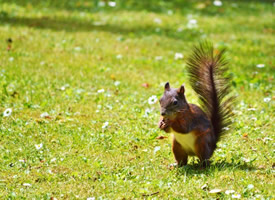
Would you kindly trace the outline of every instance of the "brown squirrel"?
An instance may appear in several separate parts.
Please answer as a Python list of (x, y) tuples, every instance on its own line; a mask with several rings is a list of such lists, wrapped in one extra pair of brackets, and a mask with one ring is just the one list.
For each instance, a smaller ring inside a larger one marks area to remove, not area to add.
[(191, 55), (187, 61), (187, 70), (190, 83), (193, 89), (198, 95), (202, 109), (196, 105), (187, 103), (184, 93), (185, 93), (185, 88), (183, 84), (179, 89), (170, 88), (169, 81), (165, 85), (165, 90), (163, 95), (160, 100), (161, 112), (162, 117), (159, 123), (159, 128), (167, 132), (173, 132), (173, 142), (172, 149), (175, 158), (179, 166), (186, 165), (188, 160), (188, 156), (197, 156), (203, 164), (204, 166), (209, 164), (209, 160), (217, 146), (216, 144), (225, 132), (227, 126), (230, 125), (231, 109), (234, 98), (230, 94), (230, 77), (224, 73), (227, 71), (227, 62), (224, 57), (225, 49), (215, 52), (212, 44), (208, 42), (203, 42), (196, 46), (195, 46)]

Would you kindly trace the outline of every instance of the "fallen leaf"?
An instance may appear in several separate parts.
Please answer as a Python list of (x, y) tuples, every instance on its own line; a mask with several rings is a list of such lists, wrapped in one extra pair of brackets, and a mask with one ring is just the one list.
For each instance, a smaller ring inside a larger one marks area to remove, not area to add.
[(147, 194), (143, 194), (141, 195), (145, 197), (146, 196), (152, 196), (158, 194), (160, 192), (153, 192), (155, 193)]
[(257, 151), (257, 149), (252, 147), (249, 148), (253, 151)]
[(261, 165), (257, 168), (260, 169), (264, 169), (266, 167), (263, 165)]
[(147, 83), (143, 83), (141, 86), (145, 88), (148, 88), (150, 85)]
[(155, 138), (161, 140), (169, 137), (165, 136), (159, 136)]

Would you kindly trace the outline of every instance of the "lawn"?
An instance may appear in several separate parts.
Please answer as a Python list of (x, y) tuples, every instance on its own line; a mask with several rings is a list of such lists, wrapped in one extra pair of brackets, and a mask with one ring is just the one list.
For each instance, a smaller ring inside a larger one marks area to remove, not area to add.
[[(136, 0), (109, 2), (81, 0), (47, 0), (42, 1), (28, 0), (0, 0), (0, 164), (0, 199), (190, 199), (274, 199), (274, 142), (275, 60), (274, 56), (275, 48), (275, 7), (273, 1), (235, 1), (223, 0), (221, 5), (208, 1), (159, 1), (155, 0), (143, 1)], [(179, 87), (182, 83), (186, 83), (186, 94), (188, 102), (197, 103), (197, 98), (187, 81), (186, 68), (186, 59), (190, 53), (193, 45), (204, 39), (211, 40), (217, 49), (226, 47), (232, 81), (233, 93), (238, 97), (234, 109), (233, 125), (226, 136), (218, 144), (218, 148), (212, 158), (212, 165), (205, 169), (200, 169), (197, 159), (190, 159), (187, 166), (180, 168), (169, 166), (174, 162), (169, 134), (159, 130), (157, 125), (160, 115), (158, 102), (149, 105), (148, 99), (153, 96), (162, 97), (164, 83), (168, 81), (174, 87)], [(157, 139), (158, 136), (168, 136), (163, 139)], [(220, 192), (212, 192), (220, 188)]]

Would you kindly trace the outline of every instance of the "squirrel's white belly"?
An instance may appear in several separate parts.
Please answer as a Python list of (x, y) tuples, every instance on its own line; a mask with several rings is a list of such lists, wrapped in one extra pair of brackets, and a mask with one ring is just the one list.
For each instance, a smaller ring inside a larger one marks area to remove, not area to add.
[(173, 136), (175, 140), (179, 143), (188, 155), (196, 155), (195, 148), (195, 143), (196, 137), (194, 133), (192, 132), (185, 134), (181, 134), (174, 131), (173, 132), (172, 131), (173, 135)]

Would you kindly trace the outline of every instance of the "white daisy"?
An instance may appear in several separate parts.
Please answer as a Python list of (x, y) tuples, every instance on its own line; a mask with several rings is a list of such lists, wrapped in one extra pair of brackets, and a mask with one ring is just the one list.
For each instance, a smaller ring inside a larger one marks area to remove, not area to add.
[(213, 4), (215, 4), (213, 5), (220, 7), (218, 6), (222, 6), (222, 2), (219, 0), (214, 0)]
[(189, 28), (190, 29), (198, 27), (197, 26), (197, 20), (195, 19), (191, 19), (188, 21), (187, 28)]
[(252, 184), (250, 184), (246, 187), (249, 189), (253, 189), (254, 187), (254, 185)]
[(107, 120), (106, 123), (105, 121), (102, 127), (102, 129), (106, 129), (108, 127), (109, 123)]
[(209, 191), (210, 194), (214, 194), (221, 193), (221, 189), (214, 189)]
[(272, 99), (268, 97), (267, 97), (265, 99), (264, 97), (264, 102), (268, 102)]
[(107, 4), (103, 1), (99, 1), (98, 4), (99, 7), (103, 7)]
[(241, 159), (245, 162), (247, 163), (251, 161), (249, 160), (251, 159), (242, 157)]
[(162, 20), (158, 18), (155, 18), (154, 21), (155, 23), (160, 24), (162, 23)]
[(236, 191), (232, 190), (226, 190), (225, 193), (226, 194), (228, 195), (234, 193)]
[(41, 143), (39, 144), (35, 144), (36, 149), (39, 150), (43, 147), (43, 144)]
[(23, 186), (30, 187), (31, 187), (31, 184), (27, 183), (23, 183)]
[(95, 197), (88, 197), (87, 200), (95, 200)]
[(42, 113), (40, 116), (41, 118), (45, 118), (49, 117), (49, 114), (46, 112)]
[(115, 81), (114, 84), (115, 86), (119, 86), (120, 85), (120, 81)]
[(177, 30), (177, 32), (182, 32), (184, 29), (181, 27), (180, 26)]
[(156, 55), (155, 60), (162, 60), (164, 58), (161, 56), (157, 56)]
[(182, 58), (184, 57), (182, 53), (175, 53), (174, 59), (176, 60), (180, 59), (184, 59)]
[(151, 105), (156, 103), (157, 101), (158, 100), (156, 95), (151, 96), (148, 100), (148, 103)]
[(3, 113), (4, 118), (5, 117), (9, 117), (12, 113), (12, 109), (11, 108), (7, 108)]
[(241, 195), (239, 194), (234, 194), (233, 193), (232, 198), (237, 199), (241, 198)]
[(122, 57), (121, 53), (120, 55), (119, 53), (116, 57), (117, 59), (121, 59)]
[[(92, 23), (94, 24), (92, 25), (96, 26), (100, 26), (104, 25), (104, 22), (99, 21), (96, 21)], [(100, 41), (98, 40), (100, 39), (96, 39), (96, 42)]]
[(108, 5), (111, 7), (115, 7), (116, 6), (116, 2), (112, 1), (108, 2)]
[(156, 146), (154, 149), (154, 154), (162, 148), (160, 146)]
[(146, 108), (145, 111), (144, 117), (148, 117), (149, 115), (152, 111), (152, 109), (148, 108)]
[(172, 10), (168, 10), (167, 13), (169, 15), (173, 15), (173, 11)]
[(101, 89), (96, 92), (98, 93), (102, 93), (106, 90), (103, 89)]
[(265, 66), (265, 64), (257, 64), (256, 67), (259, 68), (264, 68)]
[(79, 51), (83, 48), (79, 47), (75, 47), (74, 49), (75, 51)]
[(229, 127), (224, 127), (223, 130), (227, 131), (228, 129), (229, 131)]

